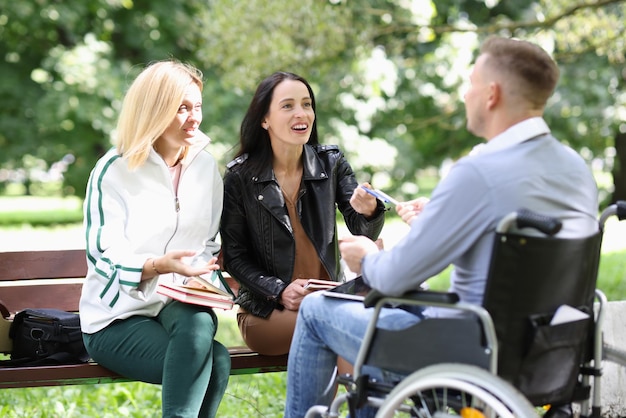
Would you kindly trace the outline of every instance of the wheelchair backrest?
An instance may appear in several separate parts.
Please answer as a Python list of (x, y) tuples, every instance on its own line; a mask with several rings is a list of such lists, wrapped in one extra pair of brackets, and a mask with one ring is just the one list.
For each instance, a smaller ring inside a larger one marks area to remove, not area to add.
[[(496, 233), (483, 304), (492, 317), (498, 339), (498, 374), (515, 385), (533, 404), (538, 405), (571, 401), (580, 367), (592, 337), (594, 293), (599, 264), (602, 233), (600, 231), (591, 236), (578, 239), (526, 236), (510, 233)], [(556, 310), (565, 304), (586, 314), (588, 318), (556, 324), (551, 323)]]

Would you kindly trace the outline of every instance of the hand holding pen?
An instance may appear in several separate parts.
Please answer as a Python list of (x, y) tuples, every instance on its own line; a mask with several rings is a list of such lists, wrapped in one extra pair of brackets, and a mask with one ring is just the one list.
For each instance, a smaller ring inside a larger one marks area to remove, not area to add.
[(410, 224), (416, 216), (420, 214), (429, 199), (425, 197), (421, 197), (405, 202), (400, 202), (383, 192), (377, 189), (371, 189), (364, 186), (361, 186), (365, 191), (385, 203), (395, 204), (397, 213), (399, 214), (405, 223)]
[(368, 183), (364, 183), (359, 187), (355, 188), (352, 195), (350, 199), (350, 203), (353, 209), (357, 212), (369, 218), (375, 215), (377, 208), (377, 202), (375, 198), (371, 195), (365, 192), (371, 187)]
[(377, 189), (373, 189), (365, 187), (365, 184), (360, 187), (367, 192), (383, 202), (384, 203), (390, 203), (392, 204), (397, 205), (401, 202), (399, 202), (390, 196), (383, 192)]

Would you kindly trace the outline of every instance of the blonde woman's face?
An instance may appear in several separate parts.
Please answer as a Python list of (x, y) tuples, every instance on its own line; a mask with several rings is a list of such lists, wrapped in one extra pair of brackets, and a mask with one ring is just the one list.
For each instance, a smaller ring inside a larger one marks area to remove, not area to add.
[(196, 84), (192, 83), (187, 88), (181, 104), (175, 117), (160, 137), (160, 143), (171, 148), (179, 148), (185, 146), (189, 146), (193, 144), (202, 119), (202, 98), (200, 89)]

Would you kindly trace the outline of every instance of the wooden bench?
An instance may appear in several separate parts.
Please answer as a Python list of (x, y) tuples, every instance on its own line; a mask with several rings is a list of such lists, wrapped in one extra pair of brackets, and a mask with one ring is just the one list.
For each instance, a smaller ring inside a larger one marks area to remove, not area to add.
[[(12, 316), (17, 312), (26, 308), (54, 308), (74, 312), (78, 311), (78, 305), (83, 279), (87, 271), (85, 250), (62, 250), (53, 251), (0, 252), (0, 299), (7, 309), (0, 319), (0, 353), (9, 354), (13, 343), (8, 334)], [(93, 362), (83, 364), (73, 365), (0, 368), (0, 388), (10, 388), (122, 382), (129, 380)], [(232, 362), (231, 375), (286, 371), (287, 355), (277, 356), (269, 356), (261, 355), (245, 347), (229, 347)], [(236, 281), (229, 279), (233, 288), (237, 288)]]

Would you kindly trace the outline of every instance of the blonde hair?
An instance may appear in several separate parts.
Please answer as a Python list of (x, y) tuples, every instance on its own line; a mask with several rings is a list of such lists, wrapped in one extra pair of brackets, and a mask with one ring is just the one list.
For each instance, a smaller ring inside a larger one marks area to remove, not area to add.
[(123, 101), (121, 110), (117, 125), (117, 150), (128, 162), (129, 169), (134, 169), (140, 166), (145, 162), (154, 143), (162, 134), (170, 124), (176, 115), (184, 97), (185, 90), (191, 83), (195, 83), (202, 92), (203, 86), (202, 75), (201, 71), (190, 65), (173, 60), (157, 61), (149, 65), (138, 75), (129, 88)]

